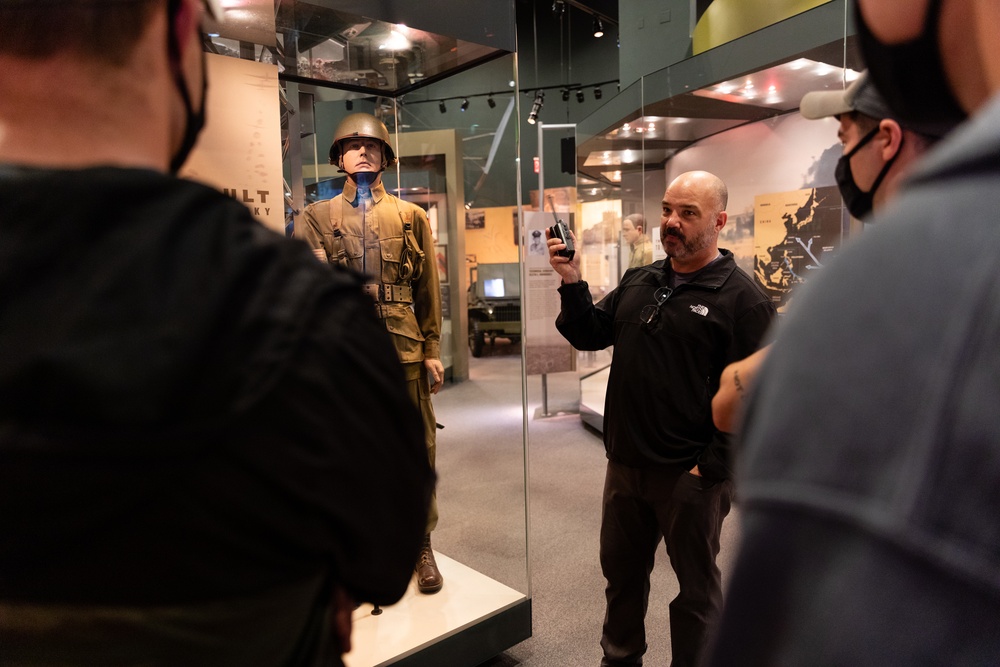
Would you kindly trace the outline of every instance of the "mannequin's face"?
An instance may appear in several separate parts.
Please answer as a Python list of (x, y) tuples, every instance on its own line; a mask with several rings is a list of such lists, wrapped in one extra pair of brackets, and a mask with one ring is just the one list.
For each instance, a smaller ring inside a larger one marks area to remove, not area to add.
[(380, 140), (364, 137), (342, 141), (342, 168), (346, 173), (351, 175), (361, 172), (380, 172), (382, 165), (382, 144)]
[(633, 244), (638, 240), (640, 233), (634, 225), (632, 221), (626, 219), (622, 224), (622, 230), (625, 242), (629, 244)]

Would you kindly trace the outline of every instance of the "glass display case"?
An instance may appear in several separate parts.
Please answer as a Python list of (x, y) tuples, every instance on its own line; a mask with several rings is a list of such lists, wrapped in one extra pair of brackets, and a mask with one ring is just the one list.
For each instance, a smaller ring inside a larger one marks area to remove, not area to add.
[[(513, 1), (477, 0), (443, 3), (241, 0), (206, 46), (215, 53), (274, 66), (281, 86), (285, 232), (294, 236), (296, 219), (308, 203), (337, 196), (345, 180), (327, 158), (335, 126), (348, 114), (364, 110), (386, 123), (399, 163), (383, 175), (387, 190), (427, 211), (434, 238), (432, 257), (440, 274), (444, 317), (442, 357), (450, 383), (434, 400), (438, 422), (438, 496), (442, 517), (433, 541), (447, 583), (438, 595), (422, 595), (411, 589), (400, 603), (384, 610), (364, 605), (354, 614), (355, 644), (347, 665), (476, 665), (531, 635), (527, 447), (545, 445), (545, 420), (579, 413), (594, 429), (602, 429), (605, 385), (613, 351), (576, 352), (555, 331), (558, 280), (547, 263), (543, 231), (560, 219), (575, 231), (584, 275), (596, 301), (615, 288), (628, 266), (634, 240), (622, 228), (624, 217), (641, 216), (654, 261), (666, 257), (659, 239), (661, 199), (670, 179), (690, 169), (711, 170), (729, 184), (729, 218), (719, 245), (733, 251), (743, 269), (756, 277), (780, 307), (786, 307), (799, 284), (831, 258), (859, 225), (844, 212), (832, 176), (840, 150), (833, 122), (804, 121), (796, 111), (804, 92), (844, 87), (860, 69), (846, 0), (808, 2), (805, 9), (721, 38), (710, 26), (727, 0), (692, 3), (693, 56), (636, 78), (580, 123), (525, 125), (538, 133), (537, 182), (521, 182), (520, 124), (537, 89), (521, 90), (513, 37)], [(476, 334), (489, 287), (476, 278), (493, 279), (502, 274), (505, 294), (517, 293), (518, 333), (511, 315), (486, 341)], [(556, 178), (567, 139), (575, 150), (575, 184)], [(791, 4), (740, 0), (747, 6), (773, 7)]]
[[(719, 246), (733, 251), (741, 268), (757, 279), (782, 312), (793, 298), (797, 287), (834, 256), (847, 237), (862, 227), (845, 210), (834, 180), (835, 164), (841, 153), (836, 121), (807, 121), (798, 114), (799, 101), (807, 91), (845, 88), (862, 70), (845, 1), (812, 2), (804, 11), (780, 13), (777, 6), (758, 12), (747, 3), (722, 14), (720, 1), (702, 15), (693, 30), (696, 55), (646, 75), (621, 91), (617, 98), (580, 123), (577, 130), (577, 161), (583, 253), (601, 260), (582, 265), (595, 300), (614, 288), (627, 265), (628, 244), (621, 231), (621, 219), (634, 213), (643, 216), (655, 261), (666, 257), (659, 236), (661, 199), (671, 179), (688, 170), (707, 170), (721, 177), (729, 187), (728, 221), (719, 238)], [(594, 353), (580, 352), (581, 412), (584, 421), (600, 431), (610, 355), (596, 360)], [(756, 14), (759, 20), (743, 34), (734, 31), (731, 20), (715, 30), (720, 18)], [(770, 24), (764, 18), (769, 11), (780, 19)]]
[[(227, 19), (206, 47), (215, 53), (273, 65), (278, 71), (281, 93), (286, 233), (294, 236), (297, 219), (308, 204), (336, 196), (344, 188), (345, 176), (327, 160), (336, 125), (349, 113), (367, 112), (386, 124), (398, 162), (382, 175), (387, 191), (426, 210), (434, 241), (425, 258), (437, 266), (442, 294), (442, 360), (449, 381), (433, 401), (440, 428), (437, 435), (438, 505), (441, 519), (433, 535), (434, 551), (446, 584), (437, 594), (419, 594), (414, 583), (400, 602), (384, 609), (362, 604), (353, 615), (353, 649), (344, 659), (349, 667), (381, 665), (477, 665), (531, 635), (523, 376), (520, 354), (506, 355), (495, 369), (470, 368), (467, 294), (476, 266), (498, 262), (519, 263), (516, 215), (519, 192), (516, 166), (518, 101), (513, 4), (482, 0), (417, 7), (410, 3), (303, 2), (243, 0), (227, 10)], [(489, 476), (481, 485), (468, 486), (470, 465)], [(472, 401), (485, 388), (491, 393), (488, 406)]]

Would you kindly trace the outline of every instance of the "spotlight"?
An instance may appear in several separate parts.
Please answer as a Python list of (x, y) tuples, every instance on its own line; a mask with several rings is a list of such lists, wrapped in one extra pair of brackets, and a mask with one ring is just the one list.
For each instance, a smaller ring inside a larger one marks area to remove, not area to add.
[(346, 109), (348, 111), (352, 111), (354, 107), (353, 100), (349, 99), (347, 99), (345, 103)]
[(552, 7), (552, 11), (554, 16), (561, 17), (565, 12), (565, 0), (554, 0)]
[(464, 98), (460, 106), (460, 111), (464, 112), (468, 110), (469, 104), (469, 100), (466, 98)]
[(496, 102), (492, 96), (491, 94), (488, 98), (487, 103), (490, 108), (495, 108), (496, 106)]
[(539, 113), (543, 106), (544, 102), (544, 92), (540, 90), (536, 92), (536, 94), (527, 121), (530, 124), (535, 124)]
[(595, 86), (594, 91), (594, 98), (599, 101), (602, 97), (602, 91), (600, 87)]
[(585, 100), (585, 95), (583, 90), (581, 89), (577, 89), (576, 94), (577, 101), (582, 104)]
[(593, 37), (598, 38), (603, 37), (604, 33), (604, 28), (602, 20), (598, 16), (594, 15), (593, 32)]
[(562, 94), (562, 99), (564, 102), (569, 100), (570, 96), (570, 90), (568, 89), (563, 89)]
[(443, 100), (439, 102), (439, 109), (440, 113), (444, 114), (447, 111), (446, 106), (444, 100)]

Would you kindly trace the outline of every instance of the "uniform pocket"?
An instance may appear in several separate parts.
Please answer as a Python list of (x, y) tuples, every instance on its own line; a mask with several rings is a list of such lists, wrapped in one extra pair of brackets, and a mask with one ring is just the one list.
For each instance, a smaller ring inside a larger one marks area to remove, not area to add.
[(393, 283), (409, 280), (412, 273), (412, 267), (406, 268), (402, 264), (404, 245), (403, 237), (399, 236), (379, 239), (382, 262), (382, 282)]
[(403, 237), (390, 237), (381, 239), (380, 240), (381, 252), (383, 261), (392, 262), (399, 262), (402, 255), (403, 241)]
[(325, 232), (322, 234), (323, 240), (323, 245), (328, 261), (332, 263), (337, 263), (339, 259), (339, 254), (343, 247), (342, 241), (340, 237), (336, 237), (332, 232)]
[(393, 336), (396, 348), (402, 363), (422, 362), (424, 358), (424, 337), (420, 330), (413, 312), (409, 307), (401, 304), (385, 304), (386, 315), (385, 319), (387, 329)]
[(360, 259), (363, 253), (363, 239), (359, 236), (346, 234), (341, 237), (348, 259)]

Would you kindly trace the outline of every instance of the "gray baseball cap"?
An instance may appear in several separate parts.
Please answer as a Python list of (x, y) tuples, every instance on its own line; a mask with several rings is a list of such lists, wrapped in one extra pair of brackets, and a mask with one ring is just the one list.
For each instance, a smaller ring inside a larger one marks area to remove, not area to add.
[(858, 112), (877, 120), (892, 119), (905, 128), (931, 138), (939, 138), (944, 136), (954, 128), (956, 124), (951, 122), (939, 123), (909, 123), (900, 121), (887, 105), (865, 71), (844, 90), (810, 92), (804, 95), (800, 104), (800, 112), (803, 117), (812, 120), (836, 116), (853, 111)]
[(895, 117), (886, 104), (868, 77), (866, 72), (864, 72), (844, 90), (810, 92), (803, 96), (800, 106), (800, 112), (803, 117), (812, 120), (835, 116), (854, 111), (859, 112), (878, 120)]

